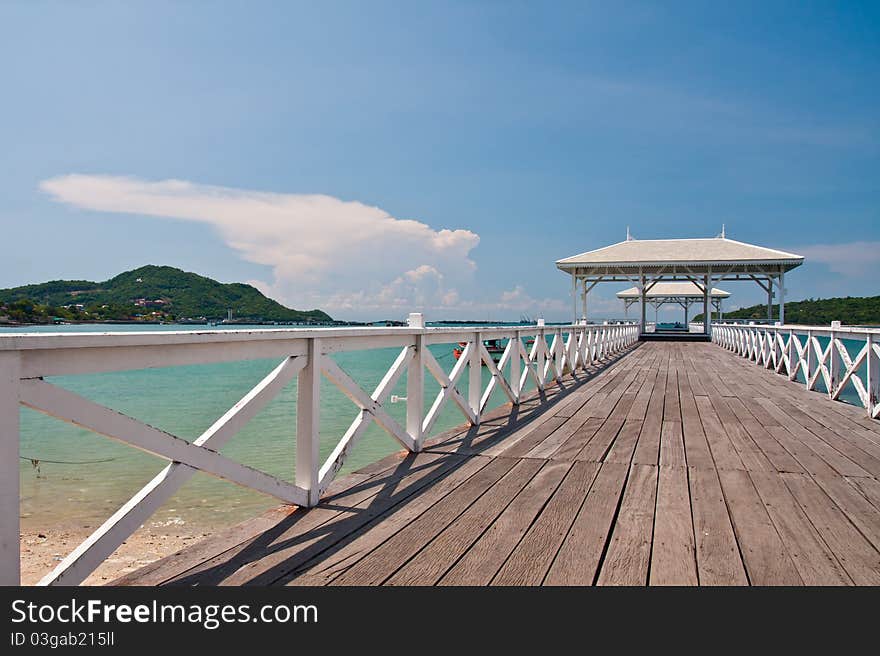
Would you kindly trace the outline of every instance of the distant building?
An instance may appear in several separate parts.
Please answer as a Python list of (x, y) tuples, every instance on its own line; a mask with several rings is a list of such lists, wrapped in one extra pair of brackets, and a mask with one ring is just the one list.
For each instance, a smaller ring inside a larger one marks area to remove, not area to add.
[(167, 304), (167, 301), (160, 299), (151, 300), (143, 298), (134, 299), (133, 303), (135, 306), (142, 307), (161, 307)]

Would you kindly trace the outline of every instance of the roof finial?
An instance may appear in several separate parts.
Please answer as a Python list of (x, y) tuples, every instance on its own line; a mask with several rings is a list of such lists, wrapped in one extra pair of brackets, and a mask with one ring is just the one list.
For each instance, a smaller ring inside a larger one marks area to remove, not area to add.
[(726, 238), (725, 225), (723, 222), (722, 226), (721, 237), (722, 239)]
[(630, 232), (630, 228), (631, 227), (627, 226), (626, 231), (626, 241), (630, 241), (633, 240), (633, 239)]

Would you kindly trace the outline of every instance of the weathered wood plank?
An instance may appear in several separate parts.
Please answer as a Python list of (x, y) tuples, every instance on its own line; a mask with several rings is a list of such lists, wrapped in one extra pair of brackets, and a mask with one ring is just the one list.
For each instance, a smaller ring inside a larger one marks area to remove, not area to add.
[(591, 417), (561, 445), (554, 453), (550, 455), (550, 459), (564, 461), (573, 461), (583, 449), (585, 445), (590, 442), (605, 423), (606, 419), (599, 417)]
[[(780, 420), (791, 435), (810, 449), (841, 475), (848, 476), (870, 476), (866, 470), (846, 456), (837, 449), (818, 437), (789, 414), (789, 410), (782, 401), (763, 399), (756, 401), (771, 413), (780, 416)], [(814, 473), (808, 469), (810, 474)], [(805, 467), (803, 462), (799, 460)]]
[(696, 566), (693, 521), (688, 483), (687, 469), (680, 467), (671, 467), (660, 465), (659, 474), (649, 581), (650, 585), (697, 585), (698, 579)]
[(781, 473), (781, 477), (801, 508), (848, 574), (857, 585), (880, 585), (880, 555), (849, 521), (841, 511), (813, 480), (803, 474)]
[(660, 454), (659, 461), (661, 466), (668, 467), (686, 467), (686, 461), (684, 445), (682, 433), (682, 424), (677, 421), (663, 421), (661, 431)]
[[(297, 555), (277, 582), (288, 585), (325, 585), (346, 571), (348, 567), (422, 515), (428, 509), (441, 500), (490, 463), (491, 459), (481, 456), (475, 456), (466, 459), (463, 463), (445, 474), (433, 484), (423, 489), (407, 503), (382, 510), (368, 523), (362, 522), (351, 527), (345, 525), (339, 532), (345, 535), (328, 549), (321, 551), (312, 551), (301, 556)], [(360, 512), (370, 511), (369, 506)]]
[(426, 510), (415, 520), (397, 533), (369, 551), (365, 556), (352, 565), (340, 576), (332, 581), (330, 585), (378, 585), (386, 580), (424, 545), (435, 537), (478, 498), (499, 481), (517, 463), (516, 459), (496, 458), (449, 494)]
[(712, 458), (712, 454), (704, 431), (689, 379), (686, 375), (679, 375), (681, 414), (682, 412), (682, 429), (686, 458), (688, 465), (693, 467), (714, 468), (715, 464)]
[(555, 491), (571, 466), (571, 462), (556, 462), (552, 461), (544, 466), (487, 530), (453, 567), (440, 580), (439, 585), (488, 585), (539, 514), (547, 501)]
[(806, 585), (851, 585), (852, 581), (799, 506), (777, 473), (770, 472), (751, 472), (750, 477), (795, 567)]
[(269, 511), (260, 516), (219, 532), (185, 549), (146, 566), (113, 582), (114, 585), (157, 585), (206, 570), (210, 565), (232, 559), (245, 545), (278, 526), (284, 519), (295, 525), (298, 532), (310, 530), (340, 515), (344, 507), (356, 504), (377, 494), (382, 489), (388, 489), (406, 476), (421, 471), (427, 473), (440, 462), (440, 455), (413, 456), (395, 453), (359, 471), (336, 480), (325, 493), (325, 502), (334, 505), (330, 511), (325, 507), (313, 510), (284, 506)]
[(616, 438), (604, 459), (604, 462), (609, 463), (629, 464), (632, 460), (633, 454), (643, 426), (643, 422), (638, 420), (627, 420), (618, 433)]
[(629, 468), (628, 464), (606, 462), (602, 466), (546, 577), (545, 585), (590, 585), (594, 583), (606, 544), (612, 528), (621, 494), (626, 480)]
[(732, 470), (719, 472), (720, 481), (740, 549), (750, 582), (754, 585), (802, 585), (802, 580), (790, 558), (752, 483), (748, 472)]
[(851, 484), (858, 488), (867, 499), (880, 511), (880, 481), (871, 478), (857, 477), (847, 479)]
[(534, 459), (525, 459), (520, 461), (469, 508), (385, 582), (389, 585), (434, 585), (498, 516), (512, 499), (527, 485), (545, 462)]
[(716, 471), (698, 468), (689, 468), (689, 481), (693, 514), (698, 574), (700, 585), (747, 585), (748, 581), (730, 521), (727, 508)]
[(875, 506), (862, 494), (858, 488), (852, 485), (844, 478), (836, 476), (815, 476), (814, 480), (846, 516), (873, 545), (876, 549), (880, 550), (880, 517)]
[(775, 470), (771, 462), (751, 438), (729, 406), (730, 399), (717, 397), (710, 400), (723, 428), (747, 471), (771, 471)]
[(579, 461), (573, 465), (547, 505), (492, 581), (491, 585), (537, 585), (542, 582), (583, 501), (599, 469), (599, 463)]
[(761, 450), (777, 471), (783, 471), (803, 473), (803, 469), (790, 453), (781, 446), (754, 416), (739, 398), (727, 400), (728, 405), (739, 420), (744, 429)]
[(716, 414), (708, 397), (698, 395), (695, 399), (706, 439), (708, 443), (714, 463), (719, 470), (726, 469), (744, 469), (745, 467), (737, 451), (733, 447)]
[(665, 393), (668, 368), (668, 362), (665, 358), (660, 361), (656, 378), (654, 382), (643, 425), (633, 457), (633, 464), (639, 464), (656, 465), (659, 460), (659, 451)]
[(645, 585), (647, 581), (652, 542), (654, 510), (656, 499), (658, 468), (654, 466), (633, 464), (631, 468), (624, 495), (605, 558), (602, 564), (597, 582), (598, 585)]
[(425, 489), (437, 495), (457, 481), (467, 477), (488, 464), (488, 459), (476, 457), (468, 458), (450, 454), (434, 454), (424, 453), (418, 458), (433, 458), (426, 467), (403, 468), (404, 477), (395, 476), (375, 489), (353, 495), (347, 502), (340, 498), (336, 503), (313, 508), (280, 533), (261, 536), (255, 544), (248, 545), (244, 553), (221, 563), (206, 563), (208, 571), (190, 576), (178, 582), (203, 584), (207, 582), (229, 585), (268, 585), (294, 571), (312, 558), (333, 548), (354, 532), (385, 514), (390, 509), (403, 503), (413, 495), (423, 496), (420, 492)]

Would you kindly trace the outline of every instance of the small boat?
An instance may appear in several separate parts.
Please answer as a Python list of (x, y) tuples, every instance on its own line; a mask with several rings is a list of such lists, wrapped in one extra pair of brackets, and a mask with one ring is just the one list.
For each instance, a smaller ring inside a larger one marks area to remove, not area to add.
[[(491, 339), (487, 340), (483, 340), (483, 344), (495, 363), (499, 362), (504, 352), (505, 348), (501, 343), (503, 341), (499, 339)], [(457, 361), (461, 356), (467, 344), (466, 342), (459, 342), (458, 346), (453, 351), (454, 357)], [(486, 366), (484, 362), (482, 366)]]

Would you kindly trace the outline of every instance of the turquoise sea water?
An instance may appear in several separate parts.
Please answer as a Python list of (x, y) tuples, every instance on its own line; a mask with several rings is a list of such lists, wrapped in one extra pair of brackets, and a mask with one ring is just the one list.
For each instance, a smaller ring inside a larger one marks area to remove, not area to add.
[[(163, 468), (167, 461), (23, 407), (21, 413), (21, 460), (22, 527), (37, 529), (63, 524), (92, 526), (104, 520)], [(190, 441), (197, 437), (279, 363), (274, 359), (84, 375), (55, 377), (49, 381)], [(209, 528), (242, 520), (277, 504), (276, 500), (199, 472), (152, 518), (153, 525), (184, 525)], [(238, 461), (291, 481), (295, 470), (296, 384), (295, 380), (222, 449), (222, 453)], [(357, 414), (357, 407), (324, 378), (321, 391), (321, 459), (329, 454)], [(334, 359), (368, 394), (378, 384), (400, 352), (399, 347), (335, 354)], [(352, 452), (340, 475), (373, 462), (402, 447), (374, 423)], [(434, 428), (435, 433), (463, 423), (464, 419), (453, 402), (448, 403)], [(109, 327), (76, 325), (31, 328), (27, 331), (56, 332), (106, 331)], [(452, 344), (429, 347), (447, 372), (453, 367)], [(112, 326), (108, 330), (186, 330), (186, 326)], [(430, 406), (440, 387), (426, 370), (426, 408)], [(403, 424), (405, 420), (405, 403), (386, 404), (389, 413)], [(489, 403), (493, 408), (507, 400), (498, 389)], [(393, 393), (406, 395), (405, 374)], [(466, 395), (467, 379), (465, 375), (459, 384)], [(488, 369), (483, 369), (484, 385), (489, 379)], [(41, 461), (36, 468), (29, 459)]]

